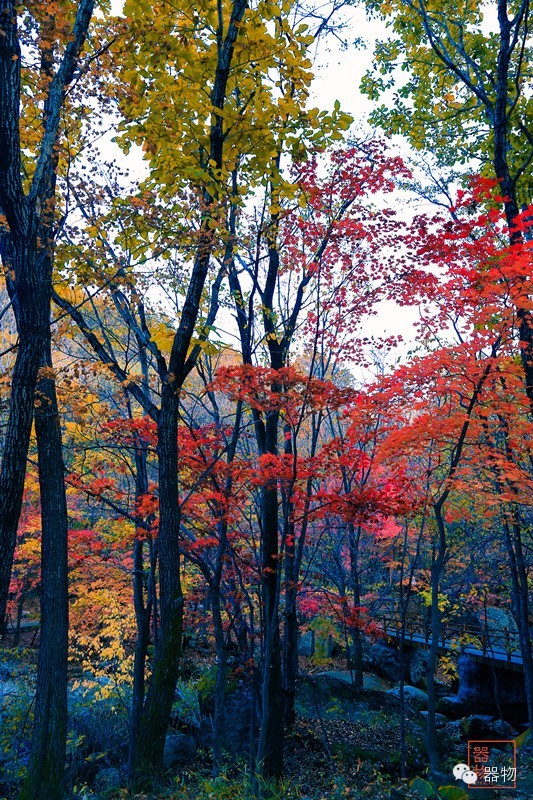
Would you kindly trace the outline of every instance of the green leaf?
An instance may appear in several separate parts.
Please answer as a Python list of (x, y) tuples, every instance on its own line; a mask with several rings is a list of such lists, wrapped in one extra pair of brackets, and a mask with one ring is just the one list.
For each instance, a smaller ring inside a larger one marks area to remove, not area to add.
[(440, 786), (438, 789), (438, 794), (439, 800), (468, 800), (469, 796), (466, 790), (459, 786), (455, 786)]
[(531, 729), (527, 729), (521, 734), (515, 738), (515, 742), (517, 749), (521, 748), (525, 744), (528, 742), (531, 737)]
[(410, 782), (410, 786), (413, 791), (417, 793), (419, 797), (426, 798), (436, 798), (437, 796), (434, 786), (426, 780), (417, 776)]

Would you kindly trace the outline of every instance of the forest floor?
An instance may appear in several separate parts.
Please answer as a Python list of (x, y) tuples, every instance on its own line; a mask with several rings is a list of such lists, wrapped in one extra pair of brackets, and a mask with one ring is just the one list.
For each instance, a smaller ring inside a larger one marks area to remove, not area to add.
[[(425, 796), (408, 784), (414, 777), (426, 775), (428, 767), (424, 741), (426, 721), (423, 710), (408, 705), (406, 712), (406, 758), (408, 779), (400, 778), (400, 720), (398, 699), (387, 692), (391, 685), (374, 674), (365, 674), (365, 687), (358, 693), (347, 683), (344, 663), (340, 660), (320, 667), (302, 658), (295, 727), (285, 740), (285, 780), (281, 787), (268, 795), (273, 800), (406, 800)], [(71, 731), (69, 744), (71, 800), (124, 800), (128, 798), (123, 771), (127, 740), (127, 715), (110, 696), (101, 700), (72, 688), (71, 693), (75, 701), (71, 709)], [(136, 800), (248, 800), (246, 754), (229, 750), (223, 776), (213, 780), (211, 774), (211, 754), (208, 746), (200, 744), (196, 752), (183, 767), (170, 770), (159, 791), (138, 796)], [(28, 747), (29, 726), (27, 717), (31, 701), (34, 667), (29, 651), (20, 659), (17, 674), (7, 674), (11, 656), (5, 649), (0, 655), (6, 660), (2, 683), (4, 736), (8, 737), (10, 727), (17, 732), (16, 747), (0, 755), (5, 773), (16, 766), (13, 761)], [(441, 719), (437, 733), (443, 768), (443, 784), (456, 787), (455, 795), (436, 793), (432, 800), (459, 798), (458, 789), (467, 789), (454, 780), (452, 772), (454, 764), (466, 761), (467, 739), (462, 720), (448, 721)], [(525, 749), (518, 756), (518, 788), (513, 790), (470, 789), (467, 794), (475, 800), (531, 800), (533, 796), (533, 755)], [(181, 684), (183, 700), (179, 713), (197, 715), (198, 683), (213, 669), (209, 658), (203, 655), (190, 665), (194, 674)], [(0, 785), (0, 800), (15, 796), (16, 779), (10, 784)], [(187, 729), (179, 723), (175, 731)], [(87, 748), (92, 736), (95, 742)], [(326, 665), (329, 671), (320, 673)]]

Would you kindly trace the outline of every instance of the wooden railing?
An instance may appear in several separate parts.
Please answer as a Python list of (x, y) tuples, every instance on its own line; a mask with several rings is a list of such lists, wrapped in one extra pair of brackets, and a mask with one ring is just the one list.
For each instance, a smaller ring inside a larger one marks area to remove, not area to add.
[[(512, 660), (521, 662), (521, 658), (517, 652), (518, 648), (518, 641), (517, 634), (510, 632), (506, 629), (484, 628), (472, 624), (457, 622), (443, 622), (440, 627), (439, 638), (439, 647), (446, 649), (452, 649), (456, 644), (472, 651), (477, 651), (485, 657)], [(421, 616), (411, 617), (405, 621), (404, 638), (409, 641), (416, 641), (429, 645), (431, 638), (431, 627), (429, 619)], [(383, 615), (379, 621), (386, 635), (395, 638), (401, 638), (401, 621), (399, 617), (392, 615)]]

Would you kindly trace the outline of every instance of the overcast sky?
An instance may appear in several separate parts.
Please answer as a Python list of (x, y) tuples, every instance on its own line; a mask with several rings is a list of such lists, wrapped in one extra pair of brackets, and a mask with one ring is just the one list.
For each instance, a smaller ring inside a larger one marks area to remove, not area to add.
[(346, 27), (338, 32), (341, 38), (353, 43), (358, 37), (361, 41), (360, 47), (350, 44), (343, 48), (337, 38), (331, 34), (320, 41), (316, 50), (315, 70), (316, 78), (313, 84), (311, 94), (314, 105), (331, 108), (335, 99), (339, 100), (343, 110), (352, 114), (357, 124), (365, 120), (372, 107), (371, 101), (358, 90), (361, 79), (372, 63), (374, 45), (376, 40), (385, 35), (385, 25), (377, 20), (369, 20), (363, 6), (351, 7), (342, 12), (342, 20), (346, 22)]

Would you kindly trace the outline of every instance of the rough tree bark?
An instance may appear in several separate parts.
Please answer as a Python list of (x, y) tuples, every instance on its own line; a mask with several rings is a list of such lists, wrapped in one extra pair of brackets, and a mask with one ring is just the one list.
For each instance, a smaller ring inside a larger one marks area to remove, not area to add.
[(59, 800), (63, 795), (63, 778), (66, 748), (67, 704), (68, 608), (67, 548), (68, 524), (61, 431), (52, 365), (50, 341), (48, 341), (37, 386), (35, 420), (38, 453), (42, 535), (41, 578), (41, 628), (32, 748), (27, 776), (19, 800)]

